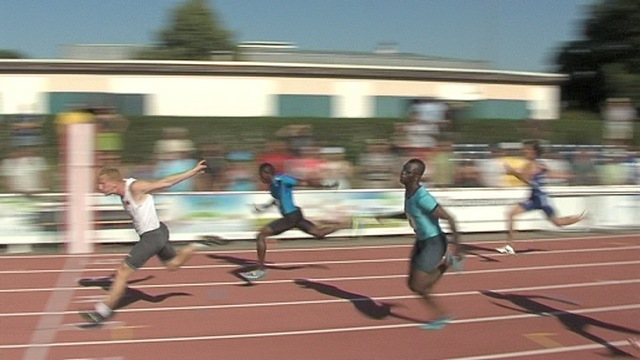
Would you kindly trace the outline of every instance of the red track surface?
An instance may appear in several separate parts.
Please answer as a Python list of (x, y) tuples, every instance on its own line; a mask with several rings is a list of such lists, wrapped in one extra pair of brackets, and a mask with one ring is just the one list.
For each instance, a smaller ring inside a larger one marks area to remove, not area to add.
[[(448, 273), (434, 289), (439, 301), (456, 317), (452, 324), (440, 331), (422, 331), (417, 326), (431, 316), (405, 285), (409, 243), (401, 245), (335, 247), (336, 241), (328, 242), (325, 248), (271, 249), (267, 258), (281, 268), (270, 270), (268, 278), (254, 286), (247, 286), (232, 274), (239, 261), (256, 259), (253, 250), (199, 252), (182, 270), (168, 273), (154, 260), (132, 278), (127, 303), (103, 328), (82, 329), (77, 310), (89, 308), (106, 293), (99, 287), (79, 287), (77, 279), (109, 275), (124, 254), (103, 254), (85, 257), (56, 255), (0, 256), (0, 359), (277, 359), (513, 359), (598, 359), (612, 357), (612, 351), (626, 352), (628, 356), (639, 356), (640, 352), (630, 347), (626, 339), (640, 336), (640, 237), (625, 234), (574, 238), (525, 240), (517, 244), (524, 252), (515, 257), (494, 253), (495, 242), (472, 242), (464, 273)], [(306, 287), (296, 283), (295, 279), (307, 279)]]

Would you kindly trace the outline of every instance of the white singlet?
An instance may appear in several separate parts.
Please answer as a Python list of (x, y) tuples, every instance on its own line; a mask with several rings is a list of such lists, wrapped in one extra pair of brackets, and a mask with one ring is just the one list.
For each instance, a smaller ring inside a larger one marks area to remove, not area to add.
[(138, 179), (129, 178), (125, 180), (125, 194), (121, 199), (124, 207), (131, 217), (133, 221), (133, 225), (137, 233), (141, 235), (146, 232), (158, 229), (160, 225), (160, 222), (156, 212), (153, 196), (149, 193), (141, 204), (136, 204), (130, 191), (130, 185)]

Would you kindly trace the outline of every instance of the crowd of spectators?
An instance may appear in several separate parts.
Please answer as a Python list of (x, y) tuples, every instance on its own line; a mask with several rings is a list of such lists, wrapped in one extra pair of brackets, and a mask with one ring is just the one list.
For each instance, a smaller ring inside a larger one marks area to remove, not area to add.
[[(139, 178), (159, 178), (190, 169), (201, 159), (207, 160), (208, 169), (205, 174), (171, 188), (171, 191), (249, 191), (266, 189), (256, 176), (259, 163), (268, 162), (274, 165), (277, 171), (301, 178), (318, 180), (327, 185), (336, 184), (339, 189), (380, 189), (401, 187), (398, 182), (400, 165), (411, 158), (418, 157), (425, 161), (427, 168), (423, 181), (427, 186), (435, 188), (460, 187), (511, 187), (524, 185), (518, 180), (505, 174), (504, 164), (517, 167), (524, 161), (521, 156), (519, 143), (483, 144), (458, 143), (449, 107), (427, 99), (414, 102), (408, 110), (409, 121), (397, 122), (394, 131), (386, 137), (364, 138), (357, 154), (349, 153), (347, 148), (316, 139), (312, 125), (289, 125), (275, 130), (273, 136), (245, 149), (231, 148), (222, 141), (196, 142), (187, 129), (177, 126), (162, 129), (162, 137), (155, 142), (149, 161), (143, 164), (122, 164), (123, 137), (128, 125), (127, 119), (119, 115), (111, 108), (78, 109), (59, 115), (56, 120), (60, 144), (64, 144), (64, 126), (79, 121), (93, 121), (96, 125), (96, 166), (110, 165), (120, 167), (126, 175)], [(550, 170), (547, 185), (609, 185), (640, 184), (640, 162), (637, 149), (625, 144), (595, 145), (558, 145), (546, 144), (542, 158)], [(43, 117), (24, 114), (8, 117), (9, 141), (2, 164), (2, 191), (13, 193), (32, 193), (64, 190), (61, 186), (53, 186), (51, 168), (41, 153), (44, 140), (42, 133)], [(544, 128), (531, 122), (531, 131), (543, 136)]]

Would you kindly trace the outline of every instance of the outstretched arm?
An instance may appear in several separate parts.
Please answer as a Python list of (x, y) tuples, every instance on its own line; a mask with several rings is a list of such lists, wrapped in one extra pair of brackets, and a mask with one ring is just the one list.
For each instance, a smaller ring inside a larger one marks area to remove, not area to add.
[(167, 189), (202, 172), (206, 169), (206, 163), (203, 159), (193, 168), (187, 171), (169, 176), (162, 179), (151, 181), (146, 181), (142, 180), (134, 182), (131, 186), (131, 191), (135, 194), (143, 194), (156, 192)]
[(260, 213), (266, 210), (270, 207), (276, 205), (277, 201), (274, 199), (273, 198), (270, 202), (262, 204), (253, 204), (254, 208), (254, 210), (258, 213)]
[(529, 162), (520, 169), (516, 169), (510, 166), (509, 164), (505, 163), (504, 166), (507, 175), (511, 175), (515, 177), (521, 181), (528, 184), (531, 178), (531, 170), (532, 166), (534, 166), (532, 162)]

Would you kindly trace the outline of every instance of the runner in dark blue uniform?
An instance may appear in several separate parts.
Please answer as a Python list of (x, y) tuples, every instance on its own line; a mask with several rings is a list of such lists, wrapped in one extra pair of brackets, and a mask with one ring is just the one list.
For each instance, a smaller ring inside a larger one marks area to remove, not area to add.
[(266, 276), (265, 260), (266, 254), (266, 241), (267, 237), (280, 234), (290, 229), (297, 228), (319, 239), (323, 238), (327, 235), (341, 229), (346, 229), (351, 226), (350, 219), (343, 224), (338, 224), (319, 227), (304, 217), (300, 208), (295, 205), (293, 198), (293, 190), (297, 185), (320, 187), (333, 187), (324, 185), (308, 180), (300, 180), (285, 174), (276, 174), (274, 166), (268, 163), (262, 163), (259, 168), (259, 175), (262, 182), (268, 184), (271, 196), (274, 197), (272, 201), (264, 205), (256, 206), (256, 211), (260, 212), (265, 210), (271, 206), (276, 205), (283, 217), (273, 221), (261, 229), (258, 234), (256, 240), (257, 244), (258, 268), (252, 271), (240, 273), (246, 280), (258, 280)]
[(506, 246), (495, 249), (501, 253), (515, 255), (514, 240), (514, 217), (522, 213), (534, 210), (541, 210), (545, 213), (548, 220), (558, 227), (566, 226), (574, 224), (582, 220), (585, 214), (568, 216), (562, 217), (558, 217), (549, 202), (548, 195), (542, 187), (545, 177), (546, 179), (548, 168), (538, 160), (543, 151), (538, 140), (527, 140), (523, 142), (523, 155), (527, 161), (519, 170), (513, 168), (505, 164), (506, 173), (514, 176), (523, 182), (529, 185), (531, 191), (530, 196), (527, 200), (516, 205), (511, 209), (508, 215), (508, 238)]

